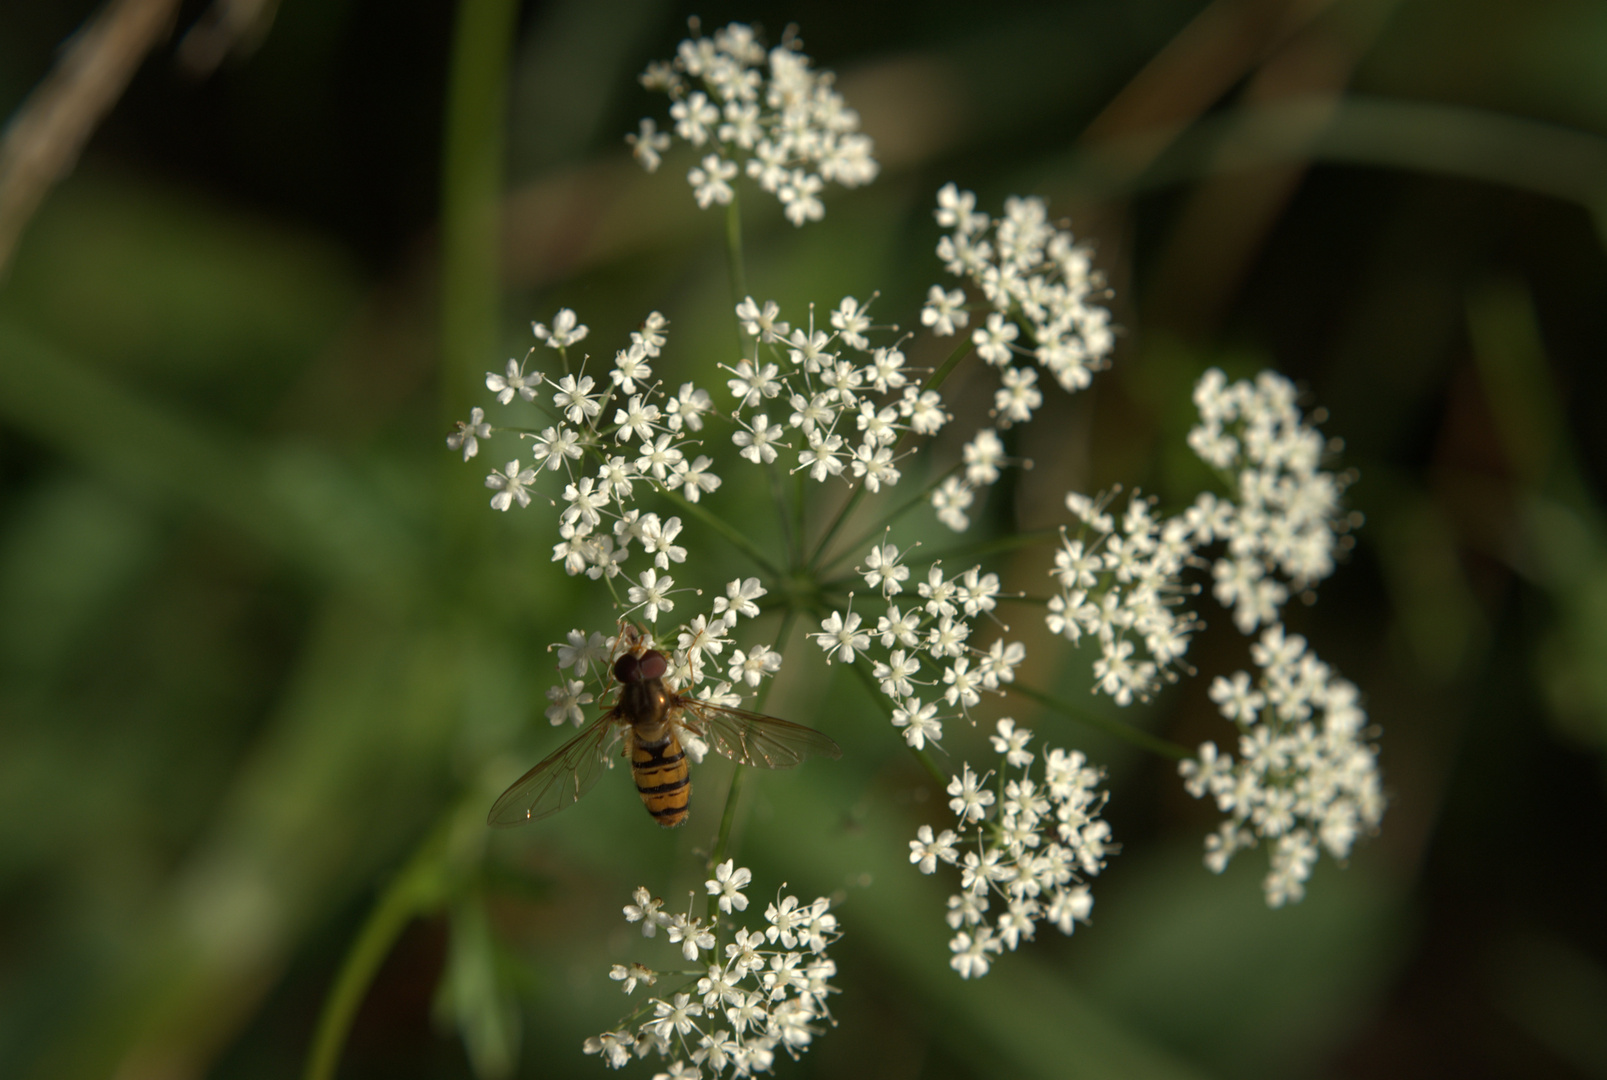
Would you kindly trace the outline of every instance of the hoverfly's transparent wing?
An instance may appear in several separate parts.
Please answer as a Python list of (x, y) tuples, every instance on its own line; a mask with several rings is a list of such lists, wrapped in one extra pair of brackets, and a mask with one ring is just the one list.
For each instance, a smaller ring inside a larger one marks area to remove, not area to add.
[(499, 797), (488, 814), (488, 825), (495, 827), (510, 827), (549, 816), (571, 805), (586, 793), (606, 768), (604, 742), (615, 731), (616, 713), (610, 711), (527, 772)]
[(712, 749), (739, 764), (773, 769), (793, 767), (812, 755), (838, 759), (843, 751), (834, 740), (814, 729), (762, 714), (719, 706), (687, 697), (679, 697), (672, 706), (682, 710), (680, 723), (693, 733), (706, 740)]

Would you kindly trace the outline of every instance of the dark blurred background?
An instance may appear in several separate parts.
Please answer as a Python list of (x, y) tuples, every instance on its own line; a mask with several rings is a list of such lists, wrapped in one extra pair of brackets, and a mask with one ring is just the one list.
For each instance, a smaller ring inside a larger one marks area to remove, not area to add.
[[(207, 75), (180, 61), (178, 41), (215, 9), (188, 2), (27, 224), (0, 285), (0, 1076), (274, 1078), (299, 1072), (335, 974), (381, 897), (440, 850), (460, 878), (403, 912), (351, 1028), (339, 1075), (396, 1078), (496, 1075), (522, 1028), (516, 1076), (596, 1076), (579, 1043), (623, 1012), (607, 970), (641, 943), (616, 915), (633, 886), (692, 887), (727, 775), (710, 766), (703, 822), (665, 837), (618, 791), (542, 826), (489, 839), (476, 827), (488, 798), (554, 742), (540, 717), (553, 640), (610, 618), (595, 596), (550, 567), (551, 512), (489, 513), (478, 461), (465, 468), (441, 440), (537, 320), (576, 306), (603, 353), (655, 307), (673, 318), (670, 355), (691, 369), (731, 341), (718, 220), (693, 206), (680, 157), (644, 177), (621, 139), (641, 115), (664, 115), (634, 76), (685, 36), (686, 5), (648, 0), (523, 4), (510, 37), (495, 288), (475, 290), (456, 258), (443, 149), (458, 9), (447, 1), (285, 0)], [(1607, 1077), (1607, 837), (1602, 784), (1607, 727), (1607, 425), (1589, 419), (1607, 393), (1607, 6), (1594, 0), (1116, 0), (1051, 4), (702, 5), (703, 25), (794, 23), (876, 138), (884, 175), (866, 190), (828, 197), (825, 222), (799, 232), (758, 196), (746, 206), (753, 290), (795, 304), (881, 290), (878, 312), (909, 323), (937, 268), (934, 191), (952, 179), (995, 209), (1007, 193), (1040, 194), (1097, 248), (1122, 334), (1114, 368), (1018, 447), (1045, 465), (987, 510), (994, 529), (1057, 524), (1065, 480), (1089, 491), (1120, 481), (1181, 502), (1198, 476), (1183, 446), (1192, 380), (1212, 364), (1240, 377), (1270, 366), (1298, 381), (1358, 476), (1348, 499), (1366, 518), (1349, 559), (1290, 623), (1365, 693), (1392, 801), (1382, 829), (1343, 869), (1320, 864), (1303, 905), (1267, 911), (1255, 852), (1215, 879), (1198, 862), (1214, 814), (1184, 796), (1170, 765), (1058, 720), (1040, 725), (1045, 743), (1081, 746), (1110, 770), (1119, 856), (1097, 883), (1094, 925), (1006, 956), (983, 981), (963, 984), (946, 966), (943, 882), (917, 878), (903, 858), (916, 824), (942, 818), (941, 802), (855, 685), (802, 654), (773, 711), (828, 727), (849, 752), (840, 767), (764, 779), (738, 850), (765, 894), (785, 879), (800, 896), (844, 892), (837, 1026), (783, 1076)], [(14, 115), (97, 5), (63, 0), (0, 6), (0, 106)], [(1200, 679), (1121, 715), (1186, 744), (1225, 738)], [(1244, 665), (1242, 639), (1211, 609), (1192, 660), (1206, 676)], [(1080, 694), (1087, 657), (1036, 677)], [(954, 733), (951, 751), (979, 759), (981, 734)]]

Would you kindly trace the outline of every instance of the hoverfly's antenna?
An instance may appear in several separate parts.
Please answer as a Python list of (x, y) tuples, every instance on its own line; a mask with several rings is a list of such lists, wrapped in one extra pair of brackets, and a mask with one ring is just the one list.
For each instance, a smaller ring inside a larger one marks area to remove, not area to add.
[(622, 618), (618, 622), (619, 631), (612, 643), (612, 654), (615, 659), (628, 652), (637, 652), (642, 647), (650, 643), (645, 634), (639, 626), (627, 619)]

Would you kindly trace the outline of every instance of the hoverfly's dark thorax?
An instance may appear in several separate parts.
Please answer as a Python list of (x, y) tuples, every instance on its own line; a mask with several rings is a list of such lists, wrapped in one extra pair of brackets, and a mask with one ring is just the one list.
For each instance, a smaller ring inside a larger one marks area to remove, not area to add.
[[(620, 688), (619, 709), (622, 716), (632, 724), (640, 728), (645, 725), (651, 728), (663, 722), (667, 718), (669, 695), (661, 679), (655, 678), (622, 684)], [(651, 729), (641, 734), (652, 737)]]

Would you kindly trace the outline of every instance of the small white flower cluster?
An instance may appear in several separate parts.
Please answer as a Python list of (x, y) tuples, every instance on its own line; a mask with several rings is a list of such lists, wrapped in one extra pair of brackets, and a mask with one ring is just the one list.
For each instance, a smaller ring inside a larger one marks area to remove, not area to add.
[[(673, 61), (652, 63), (640, 81), (650, 90), (668, 94), (675, 135), (708, 153), (687, 175), (700, 209), (733, 201), (731, 182), (740, 170), (781, 201), (788, 219), (798, 226), (824, 217), (824, 205), (819, 196), (828, 181), (850, 188), (868, 184), (878, 173), (871, 139), (859, 131), (859, 116), (833, 87), (833, 72), (814, 69), (795, 38), (767, 51), (747, 24), (733, 23), (709, 37), (696, 36), (682, 41)], [(649, 171), (655, 171), (672, 140), (651, 118), (642, 119), (638, 133), (626, 136), (637, 159)]]
[[(668, 658), (667, 678), (676, 689), (719, 707), (740, 707), (743, 688), (750, 692), (780, 669), (783, 654), (761, 643), (746, 649), (733, 649), (728, 659), (723, 656), (740, 617), (755, 618), (761, 611), (756, 601), (767, 593), (755, 577), (729, 581), (724, 595), (716, 598), (709, 614), (700, 613), (676, 629), (673, 649), (667, 640), (658, 646)], [(560, 675), (571, 670), (576, 677), (564, 677), (548, 691), (547, 719), (555, 726), (570, 722), (578, 726), (586, 719), (582, 708), (598, 699), (587, 687), (596, 686), (600, 695), (614, 685), (610, 664), (618, 653), (619, 638), (577, 629), (569, 631), (566, 642), (556, 645)], [(701, 739), (684, 729), (680, 736), (693, 763), (701, 763), (704, 748)], [(649, 635), (632, 628), (651, 647), (654, 643)], [(638, 601), (634, 587), (630, 599)]]
[(1300, 900), (1320, 849), (1338, 861), (1346, 858), (1360, 833), (1378, 828), (1385, 805), (1374, 746), (1356, 687), (1307, 650), (1305, 639), (1276, 625), (1265, 630), (1250, 652), (1260, 672), (1255, 684), (1245, 671), (1214, 679), (1209, 696), (1240, 731), (1238, 761), (1209, 742), (1201, 745), (1198, 758), (1179, 763), (1186, 789), (1197, 798), (1209, 794), (1228, 818), (1206, 841), (1206, 866), (1219, 874), (1236, 852), (1269, 841), (1271, 868), (1262, 884), (1269, 907)]
[(1193, 396), (1202, 421), (1188, 435), (1189, 446), (1205, 461), (1229, 478), (1235, 497), (1225, 504), (1203, 494), (1190, 513), (1199, 544), (1225, 540), (1228, 553), (1213, 564), (1214, 597), (1234, 613), (1235, 622), (1243, 634), (1276, 622), (1290, 589), (1270, 575), (1275, 571), (1287, 578), (1295, 591), (1303, 591), (1333, 573), (1339, 540), (1339, 510), (1347, 479), (1319, 469), (1329, 447), (1319, 431), (1305, 420), (1296, 402), (1296, 390), (1289, 380), (1268, 370), (1254, 380), (1229, 384), (1221, 371), (1212, 368), (1197, 383)]
[[(534, 459), (527, 468), (517, 459), (486, 477), (486, 486), (496, 492), (490, 503), (497, 510), (528, 506), (540, 472), (563, 470), (567, 478), (554, 557), (572, 575), (584, 572), (594, 579), (619, 575), (635, 544), (652, 557), (655, 568), (641, 574), (631, 602), (643, 606), (649, 620), (656, 619), (671, 580), (657, 573), (685, 560), (687, 551), (675, 542), (683, 523), (633, 506), (639, 489), (678, 492), (691, 503), (719, 487), (722, 479), (711, 471), (712, 459), (693, 452), (712, 402), (707, 392), (685, 382), (672, 397), (653, 376), (651, 364), (665, 346), (667, 319), (654, 311), (631, 336), (631, 345), (618, 351), (606, 382), (601, 383), (583, 370), (570, 371), (568, 348), (586, 337), (588, 330), (568, 308), (559, 311), (551, 327), (533, 323), (536, 338), (558, 352), (564, 373), (556, 379), (529, 364), (535, 349), (522, 361), (510, 359), (504, 373), (487, 372), (486, 384), (504, 407), (519, 399), (536, 405), (556, 422), (538, 431), (513, 429), (533, 443)], [(469, 459), (494, 430), (477, 407), (447, 442)], [(583, 476), (574, 464), (589, 457), (596, 470)]]
[[(805, 471), (818, 483), (838, 475), (845, 480), (860, 479), (871, 493), (896, 485), (902, 475), (896, 464), (894, 445), (903, 433), (932, 436), (951, 419), (937, 391), (922, 389), (905, 370), (906, 356), (897, 346), (873, 347), (867, 335), (873, 328), (866, 304), (848, 295), (830, 315), (831, 331), (816, 328), (812, 308), (807, 325), (795, 327), (780, 318), (780, 308), (773, 300), (760, 305), (750, 296), (736, 307), (737, 318), (756, 343), (754, 357), (723, 368), (732, 375), (726, 382), (736, 402), (731, 414), (739, 429), (732, 437), (742, 456), (755, 464), (775, 462), (781, 450), (798, 453), (793, 472)], [(771, 410), (786, 419), (772, 423)]]
[[(1089, 249), (1049, 221), (1045, 202), (1036, 198), (1007, 198), (1003, 216), (996, 220), (976, 209), (976, 196), (949, 183), (938, 192), (937, 221), (952, 232), (940, 239), (937, 251), (950, 273), (968, 281), (981, 292), (991, 310), (971, 338), (979, 357), (999, 370), (1001, 387), (995, 392), (994, 415), (1002, 426), (1029, 421), (1043, 400), (1035, 368), (1017, 363), (1018, 357), (1031, 357), (1069, 393), (1088, 387), (1093, 373), (1108, 366), (1114, 343), (1109, 310), (1096, 302), (1106, 294), (1102, 279), (1092, 268)], [(920, 318), (940, 336), (955, 335), (970, 322), (964, 290), (932, 285)], [(962, 512), (978, 480), (969, 475), (933, 496), (940, 511), (958, 503)], [(943, 520), (958, 531), (964, 528), (963, 513)]]
[[(949, 183), (939, 190), (936, 219), (952, 232), (941, 239), (937, 251), (950, 273), (969, 281), (980, 290), (993, 311), (971, 337), (982, 359), (1008, 373), (1017, 355), (1030, 355), (1069, 392), (1087, 388), (1094, 372), (1107, 366), (1114, 342), (1107, 309), (1092, 301), (1104, 296), (1104, 283), (1092, 268), (1090, 250), (1050, 222), (1044, 201), (1034, 197), (1007, 197), (1004, 214), (996, 220), (976, 209), (976, 196)], [(962, 296), (933, 285), (921, 320), (941, 335), (953, 334), (968, 322)], [(999, 410), (1007, 420), (1027, 420), (1034, 406), (1013, 393)], [(1023, 323), (1031, 346), (1017, 344)]]
[[(663, 912), (663, 902), (639, 887), (624, 911), (627, 922), (641, 924), (644, 936), (653, 937), (661, 927), (686, 961), (707, 966), (684, 974), (689, 989), (651, 998), (613, 1029), (585, 1040), (584, 1052), (599, 1055), (612, 1069), (655, 1053), (669, 1063), (665, 1077), (701, 1077), (705, 1065), (716, 1078), (729, 1068), (735, 1078), (772, 1070), (778, 1049), (797, 1059), (822, 1031), (820, 1023), (835, 1024), (826, 1005), (837, 969), (825, 950), (841, 936), (827, 897), (804, 906), (795, 896), (780, 896), (765, 909), (765, 925), (754, 929), (738, 928), (721, 953), (720, 943), (728, 929), (718, 915), (710, 919)], [(727, 859), (705, 884), (709, 896), (717, 896), (719, 910), (728, 915), (747, 910), (749, 901), (742, 891), (751, 881), (751, 872)], [(653, 986), (671, 973), (636, 964), (614, 966), (610, 974), (630, 995), (638, 984)]]
[[(948, 786), (949, 805), (959, 820), (959, 831), (922, 825), (910, 845), (910, 860), (924, 874), (933, 874), (939, 861), (961, 868), (961, 892), (949, 898), (947, 922), (957, 933), (950, 943), (952, 967), (964, 978), (985, 976), (995, 956), (1033, 938), (1038, 922), (1046, 920), (1067, 935), (1088, 918), (1093, 900), (1084, 879), (1098, 874), (1113, 851), (1108, 823), (1099, 816), (1108, 795), (1097, 788), (1103, 774), (1088, 765), (1082, 753), (1050, 749), (1045, 757), (1042, 783), (1031, 778), (1034, 753), (1025, 749), (1033, 734), (1007, 718), (999, 720), (991, 742), (1001, 758), (997, 773), (997, 791), (984, 787), (992, 773), (978, 777), (966, 763)], [(996, 899), (1003, 909), (988, 917)]]
[[(874, 677), (893, 704), (892, 723), (902, 731), (907, 744), (918, 750), (943, 738), (943, 721), (964, 717), (980, 700), (982, 691), (1002, 693), (1001, 686), (1014, 680), (1015, 670), (1025, 659), (1025, 646), (997, 638), (986, 651), (970, 644), (973, 618), (994, 612), (1001, 588), (998, 577), (975, 566), (948, 577), (939, 562), (933, 563), (915, 589), (921, 601), (905, 606), (896, 601), (911, 574), (896, 546), (885, 543), (874, 546), (861, 573), (871, 588), (878, 590), (885, 607), (873, 633), (856, 611), (832, 612), (812, 636), (831, 660), (850, 664), (876, 640), (887, 655), (874, 663)], [(940, 702), (948, 708), (940, 715)]]
[(1076, 644), (1086, 635), (1098, 639), (1102, 655), (1094, 664), (1095, 689), (1107, 693), (1121, 706), (1149, 696), (1163, 678), (1173, 679), (1198, 623), (1192, 613), (1179, 610), (1182, 572), (1195, 561), (1187, 518), (1156, 519), (1152, 501), (1133, 493), (1118, 529), (1104, 502), (1074, 493), (1067, 496), (1066, 507), (1086, 525), (1085, 534), (1073, 539), (1063, 530), (1052, 573), (1061, 590), (1049, 599), (1046, 620), (1049, 630)]
[(447, 445), (454, 450), (461, 450), (465, 463), (478, 454), (478, 442), (482, 439), (489, 439), (492, 433), (492, 427), (485, 419), (484, 409), (475, 406), (471, 411), (469, 422), (456, 421), (457, 430), (447, 436)]
[(1307, 590), (1332, 572), (1342, 524), (1339, 515), (1345, 479), (1319, 468), (1326, 446), (1320, 432), (1301, 416), (1290, 381), (1272, 372), (1229, 385), (1220, 370), (1211, 369), (1201, 379), (1193, 392), (1202, 420), (1190, 433), (1189, 444), (1207, 462), (1225, 474), (1236, 490), (1230, 500), (1204, 491), (1184, 513), (1168, 518), (1155, 516), (1152, 501), (1133, 496), (1118, 528), (1104, 501), (1072, 493), (1066, 504), (1092, 535), (1063, 537), (1053, 572), (1062, 589), (1050, 599), (1046, 620), (1051, 631), (1076, 643), (1089, 634), (1100, 640), (1102, 656), (1095, 666), (1096, 686), (1123, 705), (1148, 696), (1163, 679), (1174, 679), (1200, 620), (1180, 607), (1185, 569), (1206, 565), (1198, 552), (1221, 542), (1227, 550), (1211, 564), (1214, 598), (1233, 613), (1235, 625), (1245, 634), (1277, 623), (1291, 590)]

